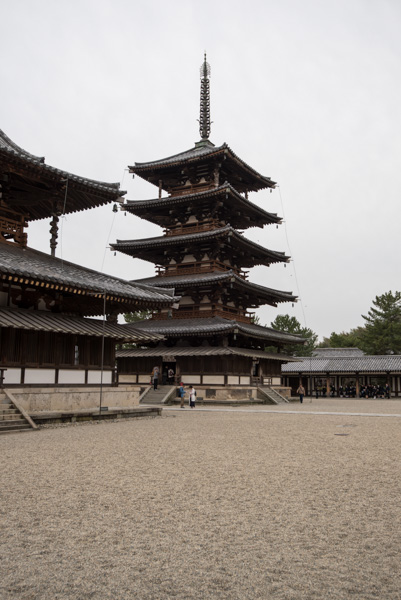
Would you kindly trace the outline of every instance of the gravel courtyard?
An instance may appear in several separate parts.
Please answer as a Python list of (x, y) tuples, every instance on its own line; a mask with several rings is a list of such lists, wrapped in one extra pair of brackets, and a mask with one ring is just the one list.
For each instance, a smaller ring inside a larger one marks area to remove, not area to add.
[(401, 482), (400, 473), (401, 417), (300, 414), (312, 411), (345, 410), (351, 412), (401, 414), (401, 401), (308, 401), (303, 405), (286, 406), (298, 414), (273, 412), (267, 408), (208, 411), (200, 409), (167, 410), (161, 418), (65, 426), (0, 437), (1, 486), (0, 491), (0, 600), (40, 600), (257, 599), (348, 599), (401, 599)]

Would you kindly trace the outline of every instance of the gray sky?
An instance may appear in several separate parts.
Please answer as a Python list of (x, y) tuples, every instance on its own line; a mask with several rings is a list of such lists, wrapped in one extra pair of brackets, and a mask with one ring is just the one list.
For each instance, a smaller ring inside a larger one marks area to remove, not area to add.
[[(247, 163), (279, 183), (280, 189), (251, 194), (250, 199), (267, 210), (285, 216), (286, 225), (249, 230), (245, 235), (271, 249), (289, 252), (294, 260), (288, 266), (255, 267), (249, 278), (256, 283), (297, 293), (302, 302), (258, 309), (262, 323), (269, 324), (277, 314), (291, 314), (322, 336), (359, 326), (377, 294), (401, 289), (399, 259), (401, 167), (401, 3), (397, 0), (248, 0), (203, 0), (145, 0), (0, 0), (1, 31), (0, 98), (1, 129), (26, 151), (46, 157), (46, 163), (89, 178), (121, 183), (128, 199), (156, 198), (156, 188), (130, 176), (125, 169), (129, 164), (162, 158), (190, 148), (198, 140), (199, 70), (205, 49), (211, 66), (211, 139), (217, 146), (225, 142)], [(58, 257), (128, 279), (154, 275), (153, 265), (105, 250), (111, 241), (160, 235), (161, 229), (131, 215), (113, 214), (110, 206), (63, 218)], [(49, 252), (49, 221), (29, 225), (29, 246)]]

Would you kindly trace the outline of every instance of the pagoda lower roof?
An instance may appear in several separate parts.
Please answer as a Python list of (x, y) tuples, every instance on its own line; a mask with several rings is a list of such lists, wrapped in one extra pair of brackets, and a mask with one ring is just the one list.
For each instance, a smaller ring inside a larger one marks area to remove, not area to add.
[(274, 188), (276, 184), (270, 177), (263, 176), (237, 156), (226, 143), (217, 147), (209, 141), (202, 141), (195, 144), (193, 148), (177, 154), (159, 160), (141, 163), (135, 163), (134, 166), (128, 166), (131, 172), (154, 184), (158, 185), (160, 180), (162, 180), (162, 188), (167, 189), (164, 179), (171, 173), (185, 166), (193, 166), (214, 160), (218, 161), (221, 166), (222, 173), (227, 176), (227, 180), (233, 183), (237, 182), (236, 187), (240, 186), (241, 190), (255, 191), (266, 188)]
[[(164, 236), (135, 240), (119, 240), (110, 246), (114, 249), (131, 256), (159, 264), (167, 264), (173, 255), (165, 249), (179, 250), (182, 248), (187, 249), (186, 254), (191, 254), (191, 245), (194, 249), (205, 248), (205, 252), (214, 242), (221, 243), (224, 239), (230, 247), (230, 257), (237, 249), (237, 254), (241, 254), (240, 265), (246, 267), (251, 267), (259, 264), (268, 266), (270, 264), (289, 261), (289, 257), (283, 253), (267, 249), (246, 238), (230, 225), (208, 231), (174, 236)], [(232, 261), (235, 262), (235, 256)]]
[(216, 271), (208, 273), (168, 276), (159, 276), (133, 281), (133, 283), (141, 283), (155, 287), (162, 287), (173, 288), (181, 295), (181, 290), (186, 287), (197, 288), (208, 286), (227, 284), (235, 286), (235, 288), (263, 299), (266, 303), (275, 306), (281, 302), (294, 302), (298, 299), (292, 293), (273, 289), (250, 282), (240, 277), (232, 270), (226, 271)]
[(113, 339), (120, 342), (142, 343), (160, 341), (165, 338), (161, 334), (140, 331), (133, 328), (128, 332), (122, 325), (112, 323), (98, 319), (80, 317), (48, 312), (48, 311), (0, 308), (0, 327), (33, 331), (39, 331), (95, 337), (103, 337)]
[(160, 357), (195, 356), (242, 356), (257, 359), (264, 359), (280, 361), (281, 363), (294, 362), (298, 362), (299, 359), (280, 353), (269, 353), (262, 350), (228, 346), (226, 347), (221, 346), (215, 347), (211, 346), (191, 347), (192, 346), (174, 347), (159, 346), (155, 348), (137, 348), (118, 350), (116, 352), (116, 358), (127, 358)]
[[(242, 334), (248, 338), (260, 339), (266, 342), (274, 342), (282, 344), (304, 344), (304, 339), (299, 336), (259, 325), (243, 323), (243, 322), (221, 317), (208, 317), (206, 318), (199, 318), (185, 319), (173, 318), (162, 320), (152, 319), (136, 322), (133, 326), (141, 331), (154, 332), (169, 337), (177, 337), (181, 338), (197, 336), (226, 335), (233, 333)], [(122, 325), (129, 328), (131, 324)]]
[(45, 163), (45, 158), (32, 155), (12, 141), (4, 132), (0, 129), (0, 174), (8, 179), (3, 183), (2, 200), (10, 208), (24, 215), (27, 220), (36, 220), (51, 217), (55, 211), (55, 202), (59, 203), (59, 213), (67, 214), (100, 206), (112, 202), (122, 202), (122, 197), (126, 192), (121, 191), (118, 183), (111, 183), (85, 178), (51, 166)]
[(0, 278), (8, 281), (26, 285), (30, 287), (38, 287), (44, 291), (51, 289), (73, 292), (77, 294), (101, 297), (105, 294), (113, 300), (124, 300), (133, 306), (154, 307), (169, 307), (174, 301), (174, 296), (171, 289), (157, 289), (141, 284), (133, 284), (128, 281), (104, 274), (52, 256), (31, 248), (25, 248), (6, 242), (0, 242)]
[(215, 210), (217, 214), (224, 213), (225, 220), (235, 227), (241, 229), (255, 226), (262, 227), (266, 224), (280, 223), (282, 219), (276, 214), (268, 212), (259, 207), (248, 200), (234, 189), (228, 182), (215, 188), (200, 192), (141, 201), (126, 201), (122, 209), (154, 223), (168, 228), (172, 222), (172, 214), (176, 213), (178, 217), (188, 212), (190, 206), (193, 214), (197, 215), (201, 210), (210, 212), (213, 203), (221, 201), (223, 210)]

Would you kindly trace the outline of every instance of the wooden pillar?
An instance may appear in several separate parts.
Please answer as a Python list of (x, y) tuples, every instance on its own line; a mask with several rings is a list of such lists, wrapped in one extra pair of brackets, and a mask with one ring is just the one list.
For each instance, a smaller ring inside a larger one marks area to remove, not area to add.
[(159, 180), (159, 200), (162, 196), (162, 180)]
[(360, 390), (359, 373), (357, 372), (355, 373), (356, 381), (356, 397), (358, 398), (360, 394)]
[(329, 397), (330, 397), (330, 374), (328, 373), (326, 373), (326, 396)]

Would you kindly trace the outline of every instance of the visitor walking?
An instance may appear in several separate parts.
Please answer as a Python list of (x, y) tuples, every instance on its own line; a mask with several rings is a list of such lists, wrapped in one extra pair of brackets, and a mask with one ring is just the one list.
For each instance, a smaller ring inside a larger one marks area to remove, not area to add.
[(185, 392), (184, 384), (181, 382), (179, 390), (180, 402), (180, 408), (185, 408), (184, 404), (186, 391)]
[(154, 390), (157, 390), (158, 385), (159, 371), (159, 367), (157, 366), (156, 365), (153, 369), (152, 375), (153, 377), (153, 382)]
[(299, 393), (300, 403), (303, 403), (303, 399), (305, 394), (305, 389), (302, 384), (298, 387), (297, 392), (298, 395)]
[(190, 408), (195, 408), (196, 396), (196, 391), (195, 389), (191, 384), (189, 392), (189, 404)]

